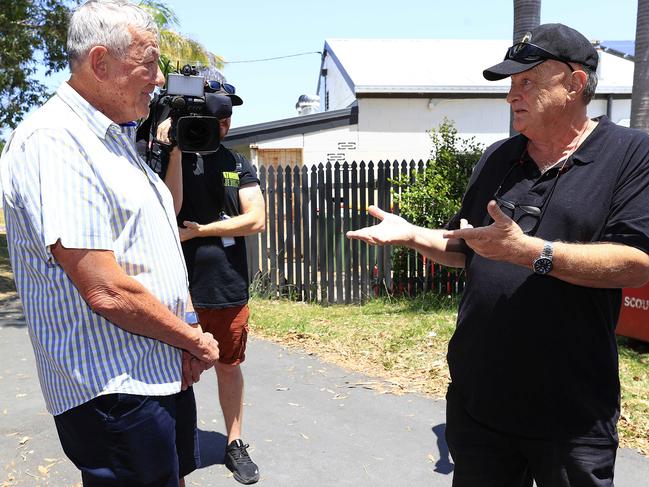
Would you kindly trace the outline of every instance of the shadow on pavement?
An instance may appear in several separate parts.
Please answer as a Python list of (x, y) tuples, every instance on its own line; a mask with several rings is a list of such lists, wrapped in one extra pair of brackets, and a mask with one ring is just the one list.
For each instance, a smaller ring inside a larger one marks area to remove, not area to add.
[(432, 428), (433, 433), (437, 436), (437, 443), (439, 454), (439, 460), (436, 462), (434, 471), (446, 475), (450, 474), (454, 469), (454, 465), (451, 460), (449, 450), (445, 438), (445, 422)]
[(214, 465), (224, 463), (224, 454), (227, 441), (227, 437), (221, 433), (217, 432), (209, 431), (198, 429), (198, 436), (200, 460), (200, 468), (205, 468)]
[(21, 303), (17, 295), (15, 295), (0, 300), (0, 322), (3, 327), (10, 327), (21, 328), (26, 327), (26, 323)]

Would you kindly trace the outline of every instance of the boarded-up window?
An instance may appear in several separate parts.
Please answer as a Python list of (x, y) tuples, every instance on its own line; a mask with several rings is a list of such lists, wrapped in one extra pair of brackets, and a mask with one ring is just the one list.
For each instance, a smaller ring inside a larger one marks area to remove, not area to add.
[(295, 148), (291, 149), (257, 149), (257, 157), (258, 165), (268, 167), (272, 166), (276, 168), (280, 166), (284, 167), (289, 166), (302, 166), (303, 162), (303, 150), (300, 148)]

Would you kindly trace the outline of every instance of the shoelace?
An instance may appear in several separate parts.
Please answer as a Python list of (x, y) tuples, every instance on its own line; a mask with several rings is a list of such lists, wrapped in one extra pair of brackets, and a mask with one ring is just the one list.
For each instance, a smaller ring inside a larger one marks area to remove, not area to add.
[(241, 460), (245, 463), (252, 463), (252, 462), (247, 451), (249, 444), (245, 444), (241, 446), (236, 445), (235, 447), (230, 450), (231, 453), (234, 457), (237, 462)]

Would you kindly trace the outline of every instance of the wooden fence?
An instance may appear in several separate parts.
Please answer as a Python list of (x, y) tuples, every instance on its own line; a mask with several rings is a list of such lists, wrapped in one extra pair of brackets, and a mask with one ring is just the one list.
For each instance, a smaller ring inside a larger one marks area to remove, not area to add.
[(309, 302), (334, 303), (360, 303), (371, 297), (383, 294), (412, 295), (430, 291), (442, 294), (457, 294), (463, 290), (463, 275), (458, 271), (434, 265), (412, 250), (402, 254), (398, 264), (393, 262), (394, 250), (391, 246), (377, 247), (345, 238), (346, 231), (377, 223), (367, 212), (367, 207), (372, 204), (399, 213), (398, 205), (394, 204), (392, 191), (400, 191), (392, 182), (401, 175), (423, 170), (424, 162), (380, 162), (376, 164), (372, 162), (323, 164), (309, 168), (295, 166), (259, 167), (259, 177), (266, 201), (267, 219), (266, 231), (261, 234), (247, 237), (249, 272), (255, 290), (273, 297), (284, 296)]

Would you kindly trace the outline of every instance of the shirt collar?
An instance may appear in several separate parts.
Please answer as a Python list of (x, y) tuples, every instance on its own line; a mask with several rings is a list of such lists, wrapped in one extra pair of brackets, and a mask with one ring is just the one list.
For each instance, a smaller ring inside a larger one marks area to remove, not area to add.
[(603, 115), (594, 119), (598, 124), (583, 142), (581, 146), (577, 149), (573, 155), (573, 159), (575, 163), (586, 164), (593, 162), (604, 150), (603, 146), (606, 142), (604, 138), (599, 136), (599, 132), (606, 130), (612, 123), (608, 117)]
[[(604, 115), (592, 119), (598, 122), (597, 126), (593, 130), (571, 156), (571, 161), (567, 164), (566, 169), (573, 164), (577, 164), (584, 165), (593, 162), (596, 158), (603, 150), (604, 139), (596, 134), (605, 129), (613, 123)], [(517, 147), (520, 147), (521, 154), (525, 153), (525, 149), (528, 139), (520, 133), (516, 138), (515, 136)]]
[(108, 131), (111, 127), (115, 127), (118, 131), (122, 131), (120, 127), (93, 106), (74, 89), (67, 82), (63, 82), (58, 89), (56, 94), (84, 121), (87, 122), (92, 131), (101, 139), (105, 139)]

